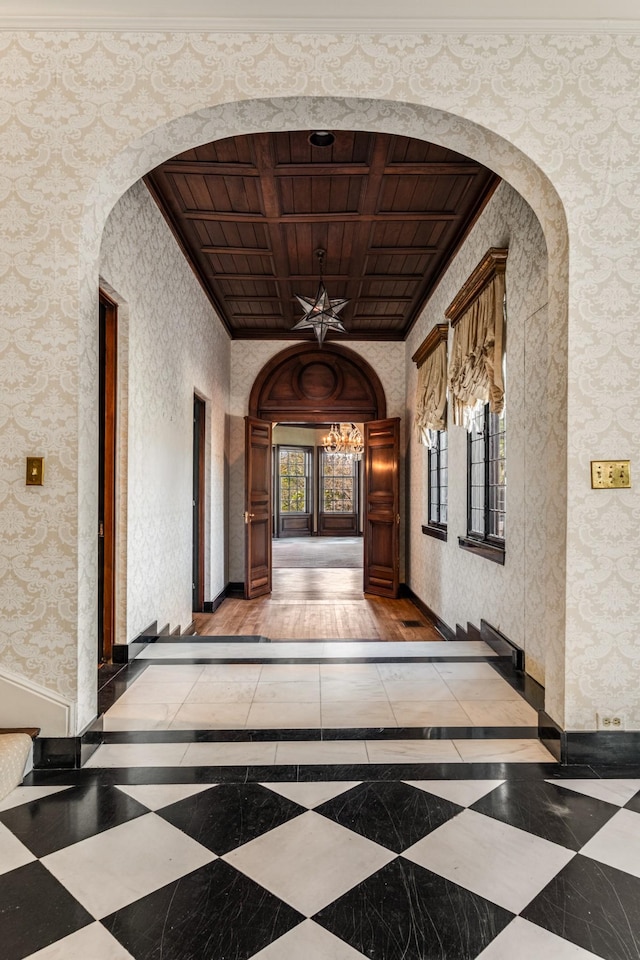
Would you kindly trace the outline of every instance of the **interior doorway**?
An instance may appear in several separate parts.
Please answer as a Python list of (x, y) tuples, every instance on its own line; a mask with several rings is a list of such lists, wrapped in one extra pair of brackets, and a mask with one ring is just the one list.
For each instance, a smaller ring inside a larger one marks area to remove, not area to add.
[(98, 506), (98, 664), (111, 661), (115, 632), (116, 547), (116, 448), (117, 398), (117, 305), (101, 290), (99, 300), (99, 461)]
[(204, 528), (205, 464), (206, 412), (206, 402), (194, 393), (193, 424), (193, 484), (192, 507), (192, 540), (192, 611), (198, 612), (203, 610), (205, 589), (204, 582), (205, 532)]

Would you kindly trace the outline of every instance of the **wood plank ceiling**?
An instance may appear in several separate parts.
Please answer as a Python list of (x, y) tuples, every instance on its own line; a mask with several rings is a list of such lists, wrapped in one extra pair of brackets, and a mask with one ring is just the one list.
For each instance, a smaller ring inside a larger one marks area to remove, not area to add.
[[(500, 180), (481, 164), (437, 145), (403, 137), (365, 132), (335, 131), (333, 145), (318, 147), (309, 143), (310, 130), (234, 137), (194, 148), (162, 164), (144, 179), (213, 305), (233, 338), (313, 339), (313, 332), (290, 332), (303, 313), (294, 295), (315, 296), (319, 279), (318, 249), (325, 249), (324, 280), (330, 297), (351, 300), (341, 314), (349, 339), (404, 340), (443, 273)], [(328, 338), (339, 340), (345, 334), (330, 334)]]

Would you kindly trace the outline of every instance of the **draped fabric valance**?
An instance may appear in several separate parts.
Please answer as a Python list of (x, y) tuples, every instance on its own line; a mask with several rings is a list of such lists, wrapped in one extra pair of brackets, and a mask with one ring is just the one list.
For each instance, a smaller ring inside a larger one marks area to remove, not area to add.
[(427, 430), (446, 430), (447, 353), (447, 346), (446, 341), (440, 341), (418, 370), (418, 381), (416, 399), (416, 409), (415, 422), (418, 433), (418, 438), (421, 443), (428, 442)]
[(491, 412), (501, 413), (504, 400), (504, 387), (502, 365), (504, 342), (504, 311), (506, 250), (491, 249), (467, 281), (445, 314), (454, 326), (449, 371), (449, 385), (452, 401), (454, 424), (466, 426), (469, 414), (479, 401), (489, 403)]

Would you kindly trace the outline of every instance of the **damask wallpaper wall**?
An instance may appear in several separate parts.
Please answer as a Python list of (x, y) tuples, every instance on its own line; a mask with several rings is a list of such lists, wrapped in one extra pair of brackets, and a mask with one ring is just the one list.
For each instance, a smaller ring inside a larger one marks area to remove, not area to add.
[(557, 574), (564, 565), (564, 531), (547, 503), (552, 473), (550, 460), (553, 407), (549, 394), (551, 385), (547, 309), (547, 251), (540, 224), (522, 197), (506, 183), (501, 184), (445, 275), (407, 341), (407, 424), (414, 424), (417, 368), (410, 358), (434, 324), (445, 322), (444, 312), (489, 247), (507, 247), (506, 407), (507, 439), (507, 505), (505, 566), (459, 549), (458, 538), (467, 534), (467, 434), (463, 427), (454, 427), (449, 415), (449, 510), (447, 542), (434, 539), (420, 531), (428, 519), (427, 448), (418, 443), (415, 429), (408, 428), (411, 490), (408, 500), (409, 560), (408, 581), (415, 593), (452, 627), (469, 621), (478, 626), (484, 617), (526, 651), (528, 672), (544, 684), (546, 648), (563, 627), (564, 599)]
[(126, 627), (118, 642), (129, 642), (157, 617), (158, 623), (186, 628), (192, 619), (191, 575), (192, 567), (192, 449), (194, 392), (206, 401), (206, 520), (205, 597), (215, 596), (225, 587), (225, 438), (229, 388), (229, 339), (144, 184), (138, 182), (120, 199), (109, 217), (104, 231), (99, 273), (126, 304), (128, 331), (121, 349), (128, 373), (126, 409), (121, 409), (120, 423), (127, 426), (128, 465), (126, 491), (126, 525), (118, 533), (126, 542), (126, 599)]
[[(470, 155), (491, 167), (525, 197), (541, 223), (549, 254), (548, 318), (553, 396), (561, 399), (552, 423), (554, 516), (566, 533), (565, 624), (547, 648), (547, 691), (553, 717), (568, 729), (592, 729), (597, 711), (624, 713), (628, 728), (640, 728), (640, 649), (637, 644), (640, 603), (639, 489), (605, 492), (589, 489), (589, 459), (634, 458), (638, 452), (636, 414), (640, 402), (638, 322), (640, 241), (639, 141), (640, 31), (474, 33), (457, 30), (420, 35), (260, 33), (6, 32), (0, 33), (0, 384), (0, 665), (78, 703), (78, 728), (85, 726), (95, 711), (96, 336), (95, 319), (100, 241), (108, 213), (126, 190), (153, 166), (178, 152), (219, 137), (265, 130), (357, 128), (421, 137)], [(24, 489), (24, 456), (47, 456), (46, 487)]]

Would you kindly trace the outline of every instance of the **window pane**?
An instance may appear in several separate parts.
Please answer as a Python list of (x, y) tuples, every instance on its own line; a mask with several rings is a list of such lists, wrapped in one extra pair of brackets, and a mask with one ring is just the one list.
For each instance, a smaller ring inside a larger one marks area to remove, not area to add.
[(280, 509), (281, 513), (303, 513), (308, 511), (307, 502), (308, 476), (310, 468), (310, 458), (305, 450), (288, 448), (279, 448)]

